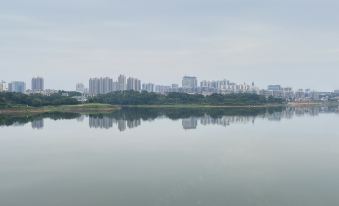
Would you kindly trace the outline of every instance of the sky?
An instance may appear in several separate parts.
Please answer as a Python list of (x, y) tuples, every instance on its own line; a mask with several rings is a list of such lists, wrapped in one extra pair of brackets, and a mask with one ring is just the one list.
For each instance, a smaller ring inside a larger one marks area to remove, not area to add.
[(331, 91), (339, 88), (339, 0), (165, 0), (28, 0), (0, 0), (0, 81), (24, 80), (30, 87), (30, 79), (34, 76), (41, 76), (45, 78), (45, 87), (52, 89), (74, 89), (77, 82), (83, 82), (86, 86), (90, 77), (109, 76), (116, 80), (119, 74), (136, 77), (145, 82), (153, 82), (157, 84), (165, 84), (180, 83), (183, 75), (197, 76), (199, 81), (226, 79), (239, 83), (254, 83), (263, 89), (270, 84), (279, 84), (296, 88), (310, 88), (320, 91)]

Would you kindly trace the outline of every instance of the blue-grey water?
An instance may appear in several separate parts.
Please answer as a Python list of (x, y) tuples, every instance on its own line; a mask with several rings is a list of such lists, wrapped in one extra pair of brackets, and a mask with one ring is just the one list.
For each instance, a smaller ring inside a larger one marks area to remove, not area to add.
[(7, 115), (0, 115), (0, 206), (191, 206), (195, 205), (212, 206), (330, 206), (339, 205), (339, 107), (317, 107), (313, 108), (201, 110), (173, 110), (128, 109), (108, 114), (79, 115), (75, 114), (52, 114), (16, 117)]

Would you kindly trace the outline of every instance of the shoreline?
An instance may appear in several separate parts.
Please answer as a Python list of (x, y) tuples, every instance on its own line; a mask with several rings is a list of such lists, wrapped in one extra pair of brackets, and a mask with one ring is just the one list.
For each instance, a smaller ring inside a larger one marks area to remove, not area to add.
[(184, 104), (150, 105), (121, 105), (99, 104), (90, 104), (68, 105), (53, 106), (33, 107), (26, 107), (22, 105), (16, 105), (11, 108), (6, 108), (0, 109), (0, 115), (31, 114), (38, 114), (54, 112), (85, 113), (85, 114), (94, 113), (106, 113), (113, 112), (125, 108), (129, 108), (162, 109), (160, 108), (167, 109), (223, 109), (242, 108), (246, 109), (257, 108), (266, 108), (289, 107), (297, 107), (320, 106), (339, 106), (339, 104), (335, 104), (331, 103), (327, 104), (316, 102), (312, 102), (308, 103), (299, 103), (277, 104), (251, 105), (210, 105), (188, 104)]
[(12, 108), (8, 108), (0, 109), (0, 115), (23, 114), (38, 114), (55, 112), (76, 113), (103, 113), (112, 112), (121, 109), (120, 107), (115, 105), (101, 104), (80, 104), (78, 105), (68, 105), (52, 106), (34, 107), (16, 106)]
[(274, 104), (256, 105), (196, 105), (189, 104), (191, 105), (180, 104), (174, 105), (176, 104), (173, 105), (121, 105), (122, 108), (151, 108), (149, 109), (155, 108), (153, 109), (162, 108), (174, 108), (183, 109), (188, 108), (186, 109), (194, 108), (198, 108), (196, 109), (203, 108), (207, 109), (209, 108), (213, 109), (214, 108), (256, 108), (263, 108), (280, 107), (284, 107), (288, 105), (282, 104)]
[(79, 105), (66, 105), (54, 106), (32, 107), (26, 107), (21, 105), (17, 105), (11, 108), (0, 109), (0, 115), (14, 115), (35, 114), (39, 114), (46, 113), (55, 112), (86, 113), (84, 114), (93, 113), (106, 113), (113, 112), (125, 108), (132, 108), (159, 109), (164, 108), (164, 109), (168, 108), (175, 109), (211, 109), (244, 108), (262, 108), (283, 107), (287, 106), (283, 104), (268, 105), (191, 105), (193, 104), (187, 105), (178, 104), (176, 105), (120, 105), (98, 104), (81, 104)]

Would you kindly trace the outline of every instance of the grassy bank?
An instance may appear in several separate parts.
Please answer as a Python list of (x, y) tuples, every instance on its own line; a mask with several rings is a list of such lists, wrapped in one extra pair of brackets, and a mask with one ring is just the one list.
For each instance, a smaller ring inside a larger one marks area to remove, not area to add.
[(120, 107), (131, 108), (174, 108), (183, 109), (188, 108), (186, 109), (197, 108), (240, 108), (261, 108), (274, 107), (278, 107), (287, 106), (284, 104), (274, 104), (256, 105), (211, 105), (193, 104), (169, 104), (165, 105), (124, 105)]
[(126, 108), (146, 108), (153, 109), (169, 108), (176, 109), (174, 108), (181, 109), (198, 109), (203, 108), (207, 109), (212, 108), (257, 108), (278, 107), (282, 107), (285, 104), (276, 104), (254, 105), (212, 105), (190, 104), (177, 104), (155, 105), (125, 105), (117, 106), (119, 105), (101, 104), (94, 103), (92, 104), (69, 105), (53, 106), (33, 107), (29, 107), (21, 105), (14, 105), (9, 108), (0, 109), (0, 114), (34, 114), (39, 113), (62, 112), (85, 113), (95, 113), (112, 112), (118, 110), (123, 107)]
[(323, 101), (315, 101), (313, 102), (294, 102), (288, 103), (288, 106), (297, 107), (314, 106), (339, 106), (339, 102), (337, 101), (321, 102)]
[(83, 113), (94, 113), (111, 112), (119, 109), (120, 107), (114, 105), (104, 104), (82, 104), (78, 105), (68, 105), (54, 106), (34, 107), (30, 107), (19, 105), (12, 106), (11, 108), (1, 109), (0, 110), (0, 114), (32, 114), (43, 113), (58, 112), (62, 112)]

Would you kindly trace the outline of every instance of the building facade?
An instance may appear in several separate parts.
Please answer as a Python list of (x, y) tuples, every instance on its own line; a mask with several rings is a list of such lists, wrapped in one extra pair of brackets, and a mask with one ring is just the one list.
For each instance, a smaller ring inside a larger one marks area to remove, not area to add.
[(140, 91), (141, 91), (141, 82), (140, 80), (135, 78), (129, 77), (127, 80), (127, 90)]
[(10, 92), (25, 93), (26, 89), (26, 83), (24, 82), (18, 81), (14, 81), (8, 84), (8, 91)]
[(44, 90), (44, 79), (40, 77), (33, 77), (31, 83), (31, 90), (34, 92), (39, 92)]
[(125, 91), (127, 89), (126, 76), (123, 75), (119, 75), (118, 80), (118, 90), (121, 91)]
[(108, 77), (103, 77), (105, 78), (91, 78), (89, 81), (89, 94), (93, 96), (100, 94), (105, 94), (109, 93), (113, 91), (113, 81), (112, 79)]
[(196, 77), (188, 76), (184, 76), (182, 80), (182, 88), (187, 89), (196, 89), (198, 85), (198, 82)]
[(0, 81), (0, 92), (4, 92), (8, 90), (7, 85), (8, 84), (4, 81)]
[(147, 83), (142, 85), (142, 90), (145, 91), (150, 92), (154, 92), (155, 91), (154, 88), (154, 84), (152, 83)]
[(77, 83), (76, 86), (76, 91), (82, 93), (86, 92), (85, 91), (85, 87), (83, 83)]

